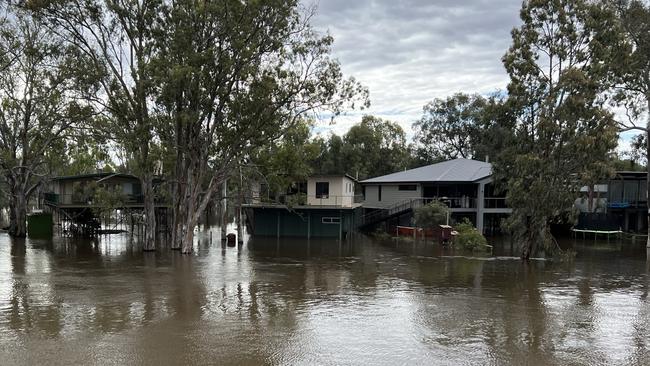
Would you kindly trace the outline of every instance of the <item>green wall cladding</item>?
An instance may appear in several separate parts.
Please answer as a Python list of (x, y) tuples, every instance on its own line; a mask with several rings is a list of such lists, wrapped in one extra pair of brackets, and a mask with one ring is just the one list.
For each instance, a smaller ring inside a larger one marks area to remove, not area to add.
[[(291, 237), (307, 237), (309, 224), (311, 225), (310, 233), (311, 237), (327, 237), (338, 238), (341, 229), (344, 237), (346, 232), (355, 231), (357, 224), (357, 219), (360, 213), (359, 209), (347, 209), (343, 210), (335, 209), (294, 209), (290, 211), (282, 208), (254, 208), (254, 227), (253, 234), (259, 236), (278, 236), (278, 221), (279, 219), (280, 236)], [(323, 218), (330, 218), (333, 217), (341, 217), (341, 226), (337, 223), (323, 223)]]
[(28, 215), (27, 220), (27, 229), (29, 237), (38, 238), (45, 238), (52, 237), (53, 231), (53, 223), (52, 214), (48, 213), (39, 213), (37, 214), (32, 214)]

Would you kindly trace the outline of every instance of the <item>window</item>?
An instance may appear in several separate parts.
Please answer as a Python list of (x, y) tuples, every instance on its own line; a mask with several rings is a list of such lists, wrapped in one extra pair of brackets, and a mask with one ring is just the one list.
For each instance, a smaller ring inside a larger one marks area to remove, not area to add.
[(399, 191), (417, 191), (417, 185), (413, 184), (408, 184), (410, 185), (399, 185), (398, 188)]
[(316, 198), (329, 198), (329, 182), (317, 182), (315, 183), (316, 187)]
[(382, 187), (380, 184), (378, 187), (378, 201), (381, 201), (382, 199)]
[(322, 223), (325, 224), (340, 224), (340, 217), (322, 217)]

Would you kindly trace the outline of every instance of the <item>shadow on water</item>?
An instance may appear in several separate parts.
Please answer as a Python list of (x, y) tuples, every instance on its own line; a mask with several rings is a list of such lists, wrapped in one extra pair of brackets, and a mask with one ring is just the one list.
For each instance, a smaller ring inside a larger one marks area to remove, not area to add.
[(436, 360), (443, 364), (642, 364), (649, 358), (650, 318), (648, 291), (650, 284), (650, 252), (640, 243), (564, 239), (560, 245), (578, 251), (574, 261), (562, 263), (550, 260), (520, 261), (508, 240), (494, 241), (494, 255), (476, 255), (430, 243), (383, 243), (358, 235), (346, 240), (247, 238), (245, 245), (230, 247), (220, 241), (220, 228), (208, 227), (197, 233), (193, 256), (164, 248), (146, 254), (127, 234), (100, 237), (97, 241), (56, 238), (49, 240), (13, 240), (0, 235), (0, 343), (0, 357), (8, 364), (128, 364), (132, 363), (191, 364), (404, 364), (426, 364)]

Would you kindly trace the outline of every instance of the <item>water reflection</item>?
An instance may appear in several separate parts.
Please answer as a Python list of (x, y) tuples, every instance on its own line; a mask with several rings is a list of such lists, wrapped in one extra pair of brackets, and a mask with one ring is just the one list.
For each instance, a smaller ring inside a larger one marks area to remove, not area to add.
[(196, 235), (196, 254), (188, 257), (167, 249), (144, 254), (128, 235), (103, 237), (92, 242), (58, 238), (48, 241), (0, 239), (0, 343), (0, 357), (8, 364), (111, 364), (140, 363), (183, 364), (432, 364), (644, 364), (649, 357), (650, 321), (648, 290), (650, 283), (650, 253), (643, 244), (570, 240), (561, 244), (574, 247), (579, 254), (573, 263), (558, 263), (546, 260), (523, 262), (513, 257), (511, 242), (497, 243), (494, 256), (468, 257), (463, 253), (424, 243), (378, 243), (361, 236), (348, 241), (251, 239), (243, 246), (227, 247), (219, 239), (220, 229), (210, 228)]

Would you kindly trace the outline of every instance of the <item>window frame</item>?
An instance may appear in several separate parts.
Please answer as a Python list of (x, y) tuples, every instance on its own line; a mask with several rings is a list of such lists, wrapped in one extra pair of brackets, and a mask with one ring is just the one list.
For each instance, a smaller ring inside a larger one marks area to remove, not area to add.
[(398, 187), (398, 191), (417, 191), (417, 184), (399, 184)]
[(341, 224), (341, 217), (322, 217), (321, 219), (321, 223), (324, 224)]
[[(329, 190), (330, 182), (328, 181), (319, 181), (315, 182), (315, 198), (320, 199), (328, 199), (330, 195), (329, 194)], [(319, 185), (325, 185), (326, 190), (325, 188), (324, 193), (322, 189), (321, 189), (319, 193)]]

